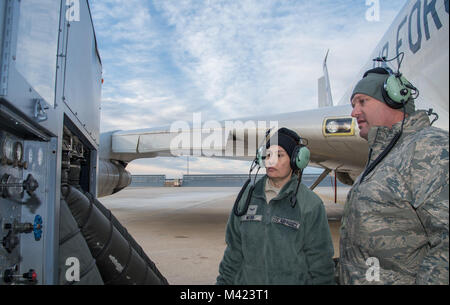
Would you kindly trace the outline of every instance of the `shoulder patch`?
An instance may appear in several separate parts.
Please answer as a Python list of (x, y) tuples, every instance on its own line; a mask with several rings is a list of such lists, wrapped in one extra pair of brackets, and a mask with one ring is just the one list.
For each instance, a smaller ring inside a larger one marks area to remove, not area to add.
[(256, 215), (257, 210), (258, 206), (259, 205), (249, 205), (247, 213), (247, 215)]

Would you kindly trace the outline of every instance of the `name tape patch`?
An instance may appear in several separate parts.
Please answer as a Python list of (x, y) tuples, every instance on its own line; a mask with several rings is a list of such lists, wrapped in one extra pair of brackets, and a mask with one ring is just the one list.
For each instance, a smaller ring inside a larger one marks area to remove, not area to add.
[(272, 222), (275, 223), (281, 224), (298, 230), (300, 228), (300, 224), (299, 222), (284, 218), (279, 217), (277, 216), (273, 216), (272, 218)]
[(262, 215), (244, 215), (240, 217), (241, 221), (262, 221)]

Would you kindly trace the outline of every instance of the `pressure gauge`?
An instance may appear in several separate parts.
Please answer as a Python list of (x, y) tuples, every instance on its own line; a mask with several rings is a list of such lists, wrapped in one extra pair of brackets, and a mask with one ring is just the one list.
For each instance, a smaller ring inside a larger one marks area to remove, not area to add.
[(14, 159), (14, 143), (12, 139), (10, 137), (6, 136), (2, 142), (2, 157), (6, 158), (8, 160), (13, 161)]
[(14, 144), (14, 161), (21, 162), (23, 158), (23, 146), (21, 142), (17, 142), (15, 143)]

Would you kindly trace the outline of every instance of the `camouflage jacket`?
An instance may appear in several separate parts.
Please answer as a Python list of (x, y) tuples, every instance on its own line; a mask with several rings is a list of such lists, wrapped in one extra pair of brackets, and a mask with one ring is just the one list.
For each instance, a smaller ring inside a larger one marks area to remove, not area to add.
[[(339, 284), (449, 284), (449, 274), (449, 132), (432, 127), (425, 111), (417, 111), (405, 120), (403, 134), (389, 154), (361, 181), (361, 175), (357, 180), (349, 192), (345, 206), (340, 233), (340, 260), (338, 268)], [(375, 127), (370, 129), (368, 140), (372, 152), (368, 164), (374, 160), (386, 147), (401, 127), (401, 121), (390, 129), (386, 127)]]

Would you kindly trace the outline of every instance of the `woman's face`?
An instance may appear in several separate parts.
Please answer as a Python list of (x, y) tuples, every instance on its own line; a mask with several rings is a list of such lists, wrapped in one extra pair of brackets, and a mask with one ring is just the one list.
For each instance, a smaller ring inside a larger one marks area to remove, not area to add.
[(280, 146), (276, 145), (272, 145), (267, 149), (265, 162), (266, 172), (269, 178), (274, 179), (282, 179), (286, 178), (290, 175), (292, 170), (290, 166), (290, 158), (287, 152)]

